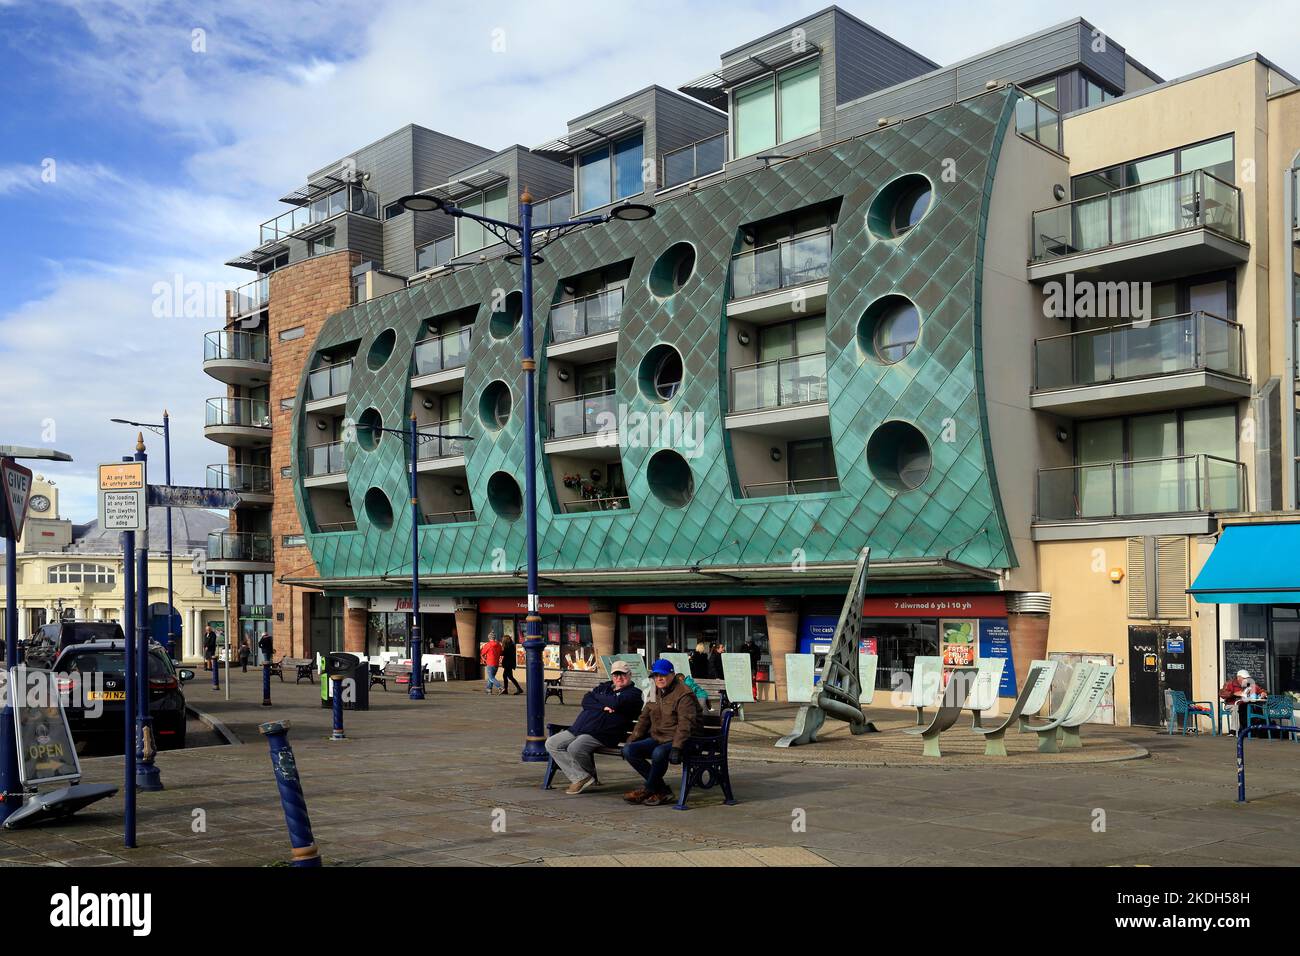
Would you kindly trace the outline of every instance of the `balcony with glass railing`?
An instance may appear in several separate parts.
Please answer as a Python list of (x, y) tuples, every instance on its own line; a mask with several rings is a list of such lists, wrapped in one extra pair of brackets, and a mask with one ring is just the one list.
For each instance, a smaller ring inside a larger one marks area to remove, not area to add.
[(308, 476), (313, 477), (329, 476), (344, 474), (346, 470), (344, 455), (344, 441), (332, 441), (307, 446), (307, 458)]
[(441, 512), (427, 512), (422, 514), (423, 524), (444, 524), (476, 521), (476, 513), (471, 509), (457, 511)]
[(318, 401), (345, 396), (349, 389), (353, 363), (352, 358), (344, 361), (312, 370), (308, 377), (308, 401)]
[(1150, 459), (1093, 463), (1038, 470), (1036, 515), (1039, 522), (1061, 522), (1240, 511), (1245, 509), (1245, 465), (1240, 462), (1205, 454)]
[(206, 486), (236, 492), (242, 496), (256, 498), (269, 498), (273, 493), (270, 467), (265, 465), (227, 464), (214, 464), (206, 467)]
[(205, 410), (205, 436), (226, 445), (263, 444), (270, 440), (271, 419), (268, 401), (260, 399), (219, 397), (207, 400)]
[(567, 514), (589, 513), (624, 510), (630, 508), (630, 500), (627, 495), (596, 498), (585, 498), (561, 502), (562, 511)]
[(263, 223), (260, 228), (259, 237), (260, 245), (284, 240), (309, 227), (346, 213), (357, 215), (372, 219), (379, 219), (378, 195), (360, 186), (347, 186), (314, 200), (306, 205), (296, 207)]
[(268, 336), (264, 333), (229, 330), (221, 330), (206, 333), (204, 337), (204, 371), (214, 378), (226, 384), (247, 386), (264, 384), (269, 381), (270, 363)]
[(733, 255), (731, 266), (731, 298), (735, 300), (746, 299), (766, 293), (803, 286), (827, 279), (829, 275), (833, 235), (833, 228), (824, 229), (784, 240)]
[(827, 381), (825, 352), (820, 352), (788, 358), (732, 368), (730, 378), (730, 412), (748, 412), (827, 401)]
[(551, 439), (565, 439), (618, 431), (616, 398), (614, 390), (597, 392), (551, 401), (549, 408), (549, 434)]
[(622, 286), (556, 303), (551, 309), (552, 344), (564, 343), (619, 330), (624, 294)]
[(1162, 407), (1179, 407), (1193, 400), (1236, 399), (1250, 394), (1246, 376), (1244, 331), (1241, 325), (1205, 311), (1047, 337), (1035, 341), (1035, 408), (1048, 408), (1067, 414), (1107, 411), (1107, 404), (1123, 405), (1125, 410), (1152, 410)]
[(743, 485), (743, 494), (745, 498), (756, 498), (837, 492), (840, 488), (837, 476), (826, 476), (828, 477), (750, 483)]
[(239, 286), (230, 292), (230, 318), (235, 319), (253, 315), (266, 307), (269, 301), (269, 275), (260, 275), (257, 279)]
[(535, 202), (532, 208), (532, 222), (538, 226), (570, 220), (573, 216), (573, 192), (569, 190)]
[(224, 570), (215, 566), (219, 562), (244, 564), (255, 563), (270, 565), (273, 561), (273, 537), (270, 533), (254, 532), (213, 531), (209, 533), (207, 543), (207, 555), (209, 570)]
[(417, 452), (417, 461), (430, 461), (457, 457), (465, 455), (465, 438), (456, 436), (462, 435), (462, 422), (458, 420), (447, 420), (442, 422), (419, 424), (418, 429), (419, 442)]
[(667, 189), (721, 171), (727, 158), (727, 133), (719, 134), (661, 154), (661, 174), (662, 188)]
[[(1246, 260), (1249, 251), (1242, 239), (1242, 210), (1240, 189), (1204, 170), (1197, 170), (1068, 202), (1032, 213), (1032, 244), (1031, 279), (1043, 279), (1088, 268), (1090, 279), (1161, 277), (1164, 264), (1178, 267), (1179, 274), (1235, 265)], [(1140, 275), (1134, 263), (1135, 258), (1143, 259)]]
[(429, 336), (417, 342), (414, 349), (414, 377), (465, 367), (469, 357), (472, 331), (470, 325), (438, 335)]
[(416, 272), (423, 271), (447, 264), (455, 257), (455, 236), (451, 234), (420, 246), (416, 251)]
[(1058, 153), (1062, 153), (1062, 128), (1059, 112), (1031, 94), (1026, 91), (1016, 105), (1015, 116), (1017, 133), (1051, 149)]

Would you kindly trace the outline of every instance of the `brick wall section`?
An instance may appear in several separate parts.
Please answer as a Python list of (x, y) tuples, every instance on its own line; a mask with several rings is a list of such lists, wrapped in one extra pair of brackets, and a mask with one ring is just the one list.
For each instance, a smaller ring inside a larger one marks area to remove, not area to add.
[[(306, 656), (309, 623), (307, 617), (309, 598), (303, 590), (278, 583), (281, 577), (313, 577), (317, 574), (308, 547), (283, 548), (283, 536), (303, 533), (293, 493), (294, 478), (281, 478), (281, 469), (294, 465), (292, 450), (292, 420), (297, 410), (281, 410), (281, 399), (296, 397), (303, 369), (310, 360), (318, 335), (327, 317), (351, 305), (351, 269), (363, 259), (359, 252), (344, 250), (306, 260), (273, 272), (270, 279), (268, 331), (271, 357), (270, 408), (272, 416), (272, 439), (270, 457), (271, 480), (274, 496), (271, 518), (275, 563), (273, 586), (273, 632), (277, 655)], [(278, 337), (282, 331), (300, 326), (306, 327), (304, 336), (287, 342)]]

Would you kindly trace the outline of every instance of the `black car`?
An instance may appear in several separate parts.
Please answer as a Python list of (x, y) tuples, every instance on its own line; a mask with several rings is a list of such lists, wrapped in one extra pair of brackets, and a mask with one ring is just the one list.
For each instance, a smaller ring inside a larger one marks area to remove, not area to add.
[(30, 668), (50, 669), (62, 651), (71, 645), (91, 641), (124, 641), (125, 637), (121, 626), (116, 622), (75, 620), (49, 623), (42, 626), (25, 641), (22, 661)]
[[(65, 710), (75, 743), (102, 746), (114, 752), (120, 751), (124, 741), (125, 673), (125, 641), (111, 640), (76, 643), (63, 650), (52, 669), (59, 678), (59, 690), (68, 694)], [(150, 641), (148, 652), (149, 708), (159, 749), (179, 749), (185, 746), (186, 723), (185, 702), (182, 684), (195, 676), (190, 669), (177, 670), (161, 645)]]

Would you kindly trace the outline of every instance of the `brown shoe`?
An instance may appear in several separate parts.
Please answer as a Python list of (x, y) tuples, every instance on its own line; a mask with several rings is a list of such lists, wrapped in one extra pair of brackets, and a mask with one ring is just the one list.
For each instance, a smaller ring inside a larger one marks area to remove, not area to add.
[(634, 790), (626, 792), (623, 796), (624, 801), (634, 804), (639, 804), (645, 801), (651, 794), (644, 789), (639, 788)]
[(592, 776), (586, 776), (571, 784), (565, 791), (566, 794), (573, 795), (580, 794), (595, 783), (595, 778)]
[(665, 790), (650, 795), (640, 802), (645, 806), (656, 806), (672, 804), (674, 800), (671, 790)]

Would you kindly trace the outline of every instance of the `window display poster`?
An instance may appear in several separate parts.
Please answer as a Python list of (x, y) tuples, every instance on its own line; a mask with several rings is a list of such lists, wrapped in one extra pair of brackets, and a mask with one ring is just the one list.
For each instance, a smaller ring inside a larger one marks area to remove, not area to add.
[(939, 627), (942, 659), (945, 667), (975, 666), (976, 648), (976, 620), (956, 620), (947, 619), (939, 621)]
[(560, 647), (557, 643), (549, 643), (542, 648), (543, 658), (543, 664), (544, 668), (557, 669), (561, 668)]
[(999, 688), (999, 696), (1015, 698), (1018, 694), (1008, 622), (1006, 618), (980, 618), (979, 625), (978, 658), (1003, 658), (1006, 662), (1003, 668)]
[(859, 639), (859, 651), (860, 655), (877, 655), (878, 638), (874, 637), (864, 637)]

